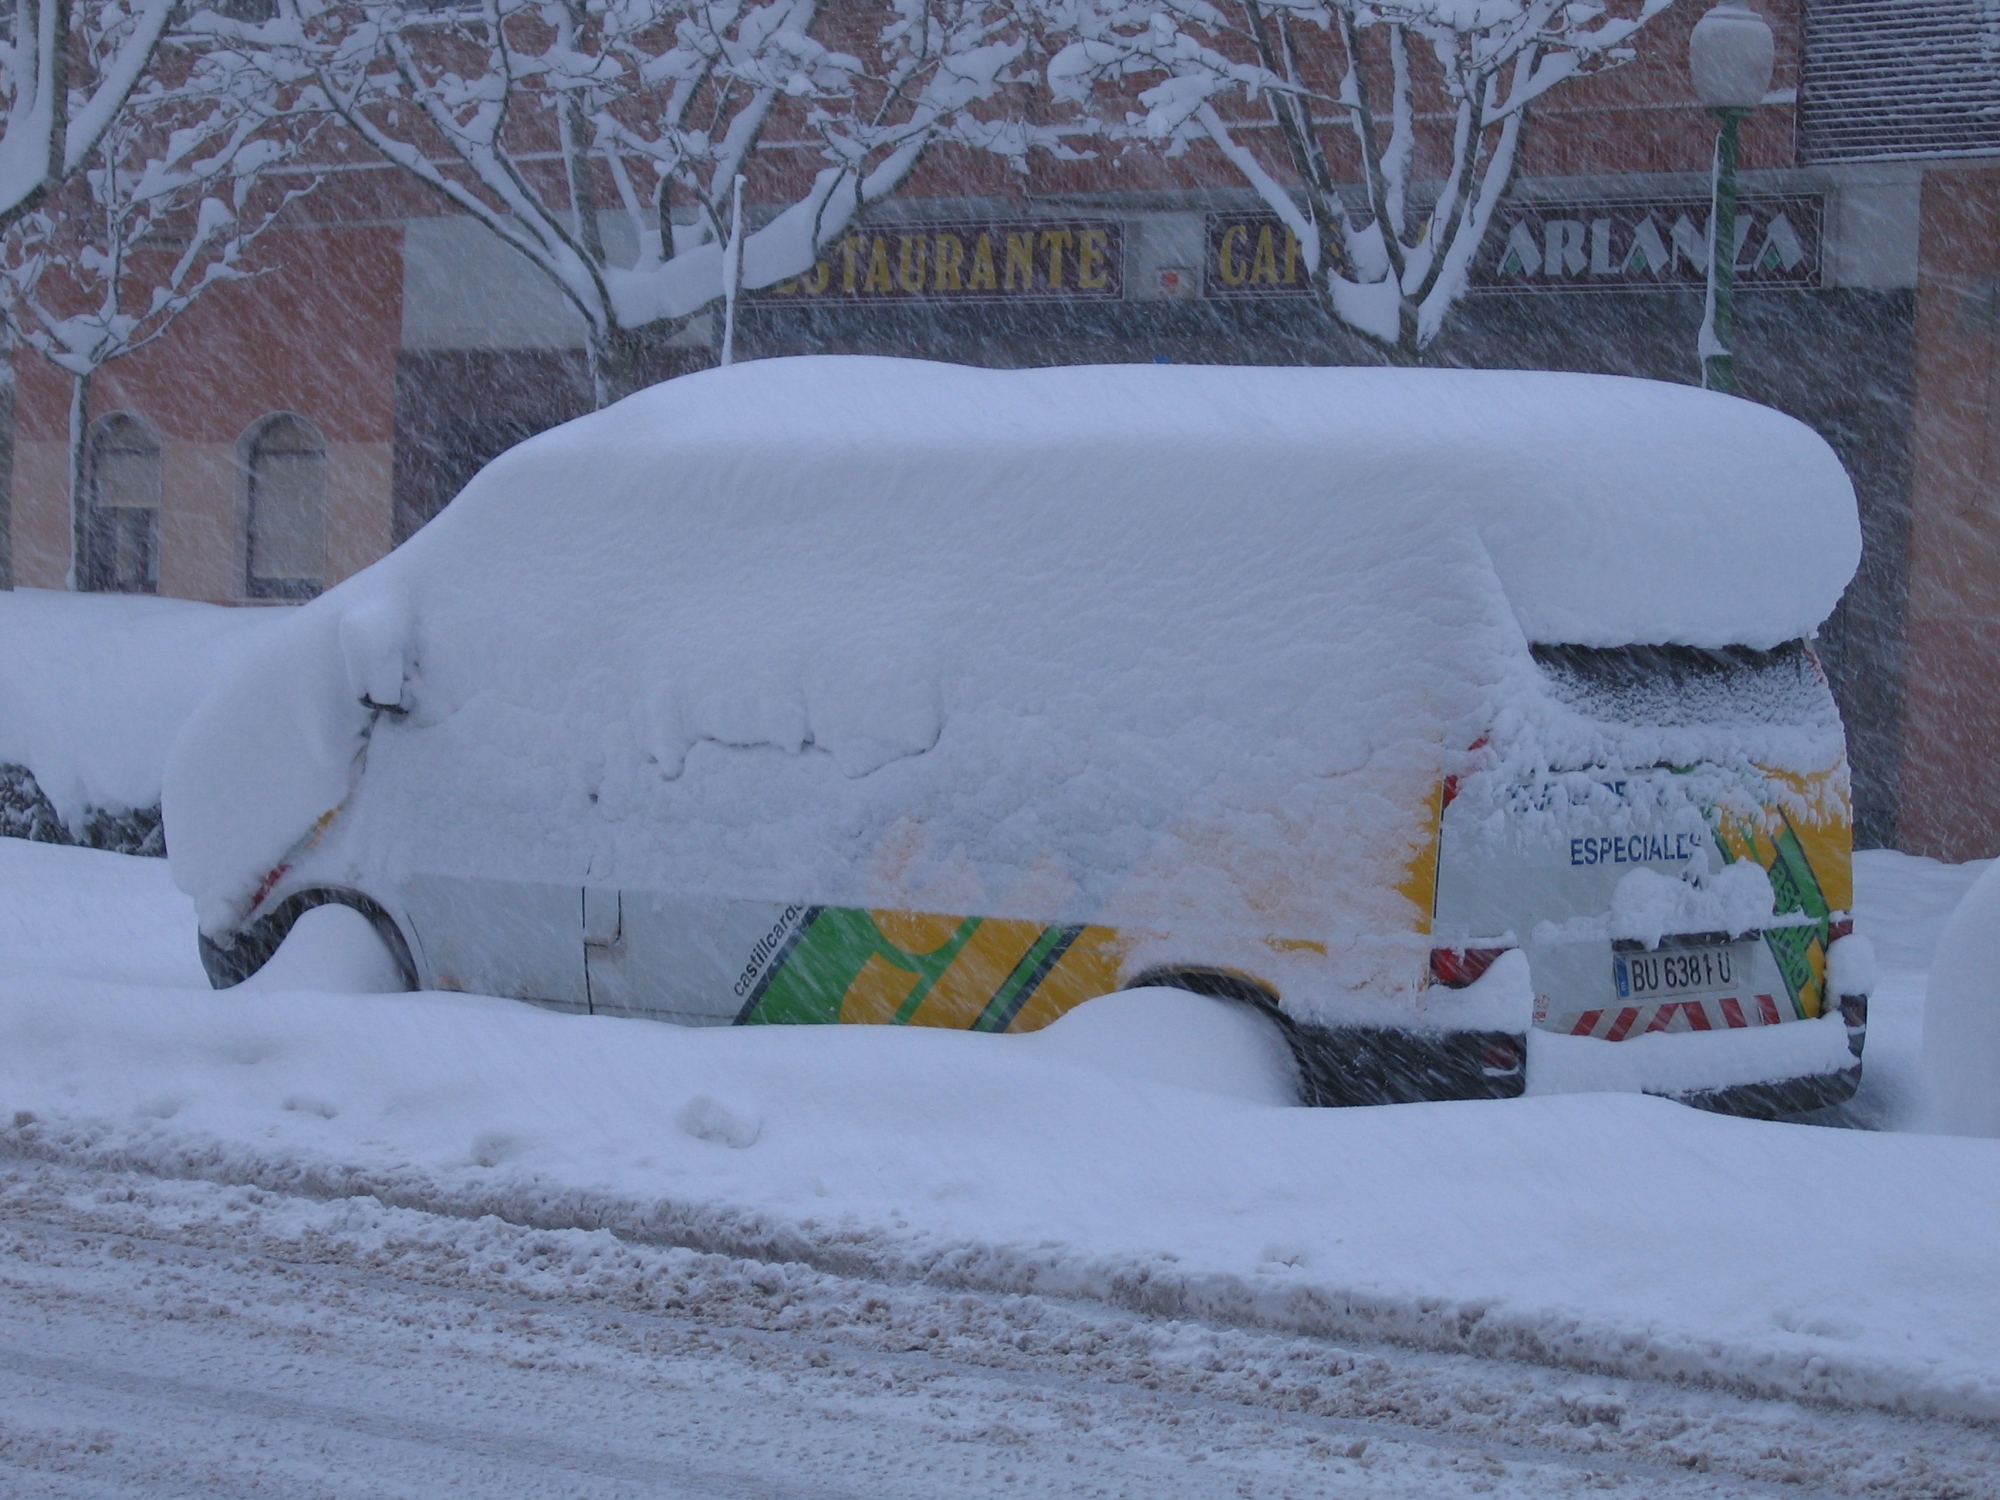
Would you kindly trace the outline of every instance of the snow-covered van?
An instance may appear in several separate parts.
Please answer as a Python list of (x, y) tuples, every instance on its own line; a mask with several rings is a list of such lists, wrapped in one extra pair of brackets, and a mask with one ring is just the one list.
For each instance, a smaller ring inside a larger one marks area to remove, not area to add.
[(850, 1021), (1022, 1032), (1113, 989), (1173, 985), (1258, 1006), (1289, 1036), (1308, 1103), (1492, 1097), (1538, 1088), (1634, 1087), (1767, 1114), (1839, 1100), (1857, 1081), (1867, 980), (1849, 931), (1849, 810), (1842, 730), (1810, 640), (1851, 576), (1860, 545), (1851, 486), (1821, 439), (1770, 409), (1684, 387), (1590, 376), (1485, 372), (1112, 366), (1005, 372), (873, 358), (762, 361), (667, 382), (512, 449), (397, 552), (298, 611), (188, 725), (167, 768), (166, 838), (218, 986), (253, 973), (304, 910), (335, 901), (367, 913), (411, 986), (511, 996), (569, 1010), (703, 1025)]

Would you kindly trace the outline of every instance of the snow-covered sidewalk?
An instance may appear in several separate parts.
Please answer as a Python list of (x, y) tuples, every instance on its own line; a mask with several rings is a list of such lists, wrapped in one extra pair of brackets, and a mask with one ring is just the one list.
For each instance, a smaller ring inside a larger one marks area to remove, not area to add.
[[(941, 1283), (1078, 1295), (1231, 1322), (1512, 1355), (1618, 1374), (1710, 1380), (1778, 1396), (1812, 1396), (1984, 1419), (2000, 1419), (2000, 1301), (1992, 1292), (1991, 1247), (2000, 1241), (2000, 1143), (1726, 1120), (1646, 1097), (1593, 1095), (1346, 1111), (1279, 1108), (1267, 1044), (1235, 1014), (1196, 997), (1123, 997), (1026, 1038), (866, 1028), (687, 1031), (653, 1023), (563, 1016), (476, 996), (209, 993), (192, 954), (192, 916), (159, 862), (0, 840), (0, 1138), (12, 1152), (392, 1202), (532, 1224), (608, 1227), (631, 1237)], [(1888, 1006), (1890, 1038), (1921, 1014), (1914, 991)], [(1898, 916), (1913, 952), (1921, 960), (1922, 911)]]

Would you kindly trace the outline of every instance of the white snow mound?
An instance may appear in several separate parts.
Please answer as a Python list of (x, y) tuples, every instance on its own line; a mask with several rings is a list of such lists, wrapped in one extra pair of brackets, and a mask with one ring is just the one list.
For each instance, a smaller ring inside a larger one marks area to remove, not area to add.
[(1934, 1127), (1950, 1134), (2000, 1137), (2000, 863), (1991, 864), (1967, 892), (1944, 927), (1930, 976), (1923, 1026), (1923, 1070)]
[(397, 963), (367, 917), (353, 908), (335, 903), (310, 909), (301, 915), (266, 964), (242, 983), (246, 989), (271, 992), (303, 991), (329, 993), (396, 993), (406, 988)]
[(1296, 1068), (1289, 1046), (1275, 1024), (1244, 1005), (1173, 989), (1137, 988), (1093, 999), (1062, 1016), (1047, 1028), (1018, 1038), (1020, 1044), (1038, 1053), (1139, 1081), (1240, 1098), (1259, 1104), (1289, 1108), (1298, 1100)]
[[(1720, 1379), (1769, 1394), (2000, 1421), (2000, 1299), (1992, 1294), (1993, 1245), (2000, 1244), (2000, 1147), (1994, 1141), (1746, 1122), (1626, 1093), (1345, 1110), (1272, 1107), (1251, 1017), (1179, 992), (1128, 993), (1089, 1003), (1042, 1032), (1013, 1037), (874, 1026), (697, 1029), (549, 1011), (470, 996), (208, 992), (189, 940), (190, 908), (158, 861), (0, 839), (0, 1145), (40, 1157), (298, 1192), (359, 1196), (548, 1229), (567, 1224), (894, 1280), (1101, 1299), (1165, 1314), (1292, 1328), (1336, 1341), (1388, 1339), (1651, 1379)], [(1862, 918), (1883, 898), (1877, 942), (1903, 941), (1936, 890), (1938, 868), (1869, 857)], [(1531, 1045), (1575, 1043), (1665, 1069), (1683, 1035), (1614, 1044), (1531, 1033)], [(1754, 1029), (1782, 1045), (1822, 1033), (1808, 1023)], [(1893, 1035), (1871, 1036), (1869, 1078), (1876, 1076)]]

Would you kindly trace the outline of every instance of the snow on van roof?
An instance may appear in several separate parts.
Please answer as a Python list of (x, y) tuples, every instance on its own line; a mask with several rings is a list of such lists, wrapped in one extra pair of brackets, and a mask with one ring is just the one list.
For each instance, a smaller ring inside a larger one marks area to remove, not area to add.
[[(1353, 990), (1400, 993), (1420, 971), (1407, 884), (1442, 764), (1536, 694), (1529, 642), (1775, 645), (1809, 631), (1834, 605), (1858, 550), (1851, 490), (1827, 446), (1796, 422), (1751, 404), (1678, 387), (1578, 375), (1128, 366), (1005, 372), (861, 357), (755, 362), (668, 382), (524, 443), (492, 463), (416, 538), (283, 622), (258, 660), (205, 704), (175, 746), (164, 795), (170, 858), (211, 933), (240, 921), (281, 862), (295, 880), (399, 870), (1092, 922), (1170, 934), (1206, 925), (1323, 947)], [(408, 710), (372, 721), (363, 699)]]
[[(894, 508), (898, 489), (940, 506), (1041, 473), (1079, 510), (1144, 523), (1165, 504), (1206, 499), (1216, 517), (1254, 505), (1311, 527), (1313, 507), (1461, 518), (1477, 530), (1527, 638), (1538, 643), (1772, 646), (1809, 633), (1831, 613), (1860, 558), (1854, 490), (1832, 449), (1806, 426), (1769, 408), (1690, 387), (1600, 375), (1498, 371), (1116, 365), (1002, 371), (890, 358), (818, 356), (757, 361), (659, 385), (498, 460), (494, 471), (539, 462), (562, 467), (577, 488), (634, 470), (659, 476), (723, 461), (743, 487), (731, 486), (730, 506), (810, 504)], [(680, 504), (702, 505), (722, 496), (680, 487)], [(1188, 534), (1190, 547), (1226, 549), (1226, 538)], [(651, 510), (662, 497), (645, 487), (627, 493)]]

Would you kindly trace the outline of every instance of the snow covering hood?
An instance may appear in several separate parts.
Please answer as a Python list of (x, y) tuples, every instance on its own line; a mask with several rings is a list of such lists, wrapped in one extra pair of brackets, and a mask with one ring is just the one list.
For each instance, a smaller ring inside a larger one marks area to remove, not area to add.
[[(243, 920), (278, 868), (482, 870), (522, 879), (714, 887), (725, 870), (736, 894), (999, 913), (1022, 884), (1071, 882), (1064, 909), (1141, 926), (1202, 912), (1345, 943), (1328, 929), (1324, 892), (1357, 891), (1356, 930), (1411, 929), (1396, 875), (1419, 842), (1442, 751), (1485, 732), (1503, 681), (1526, 674), (1528, 641), (1772, 646), (1810, 632), (1836, 602), (1859, 556), (1853, 491), (1829, 448), (1800, 423), (1756, 405), (1683, 387), (1584, 375), (1121, 365), (1004, 372), (890, 359), (817, 357), (756, 362), (671, 381), (526, 442), (489, 465), (441, 515), (398, 551), (308, 606), (188, 725), (168, 767), (165, 808), (174, 873), (213, 933)], [(914, 817), (941, 862), (922, 890), (895, 832)], [(777, 759), (708, 756), (708, 743), (782, 749)], [(1402, 963), (1357, 957), (1354, 984)], [(1049, 875), (1049, 850), (1081, 851), (1076, 868)], [(1123, 871), (1124, 885), (1093, 888), (1091, 871)], [(313, 832), (345, 804), (336, 836)]]

